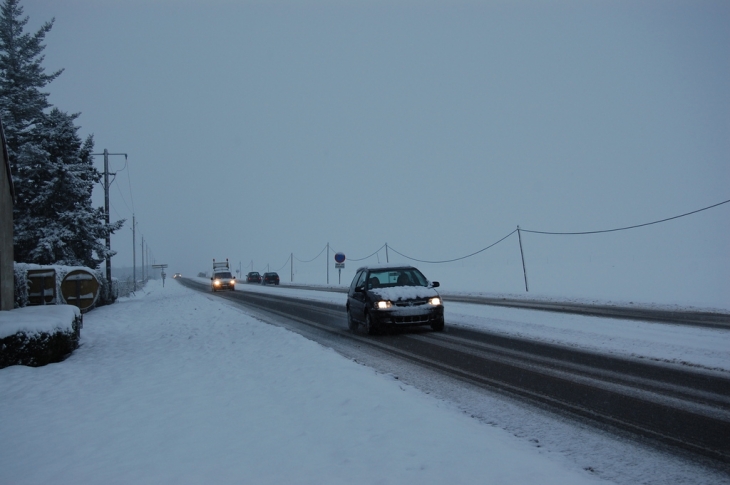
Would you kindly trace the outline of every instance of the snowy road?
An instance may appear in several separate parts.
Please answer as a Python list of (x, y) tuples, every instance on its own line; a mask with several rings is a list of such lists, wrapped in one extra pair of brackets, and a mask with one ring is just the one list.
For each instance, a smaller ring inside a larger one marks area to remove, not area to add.
[(80, 347), (67, 361), (39, 368), (15, 366), (0, 370), (0, 436), (0, 483), (231, 483), (508, 483), (512, 484), (553, 483), (683, 483), (706, 484), (730, 483), (727, 469), (645, 447), (633, 440), (607, 435), (501, 396), (464, 386), (449, 390), (450, 400), (441, 395), (447, 385), (428, 373), (411, 374), (402, 366), (397, 375), (377, 372), (286, 330), (265, 324), (214, 295), (197, 293), (170, 281), (165, 288), (153, 281), (136, 296), (87, 314)]
[[(717, 328), (701, 328), (648, 321), (641, 321), (576, 315), (464, 303), (453, 303), (445, 296), (446, 324), (485, 330), (507, 336), (514, 336), (619, 356), (652, 360), (726, 372), (730, 378), (730, 330)], [(347, 296), (340, 292), (294, 289), (283, 286), (242, 285), (237, 286), (237, 291), (268, 293), (299, 298), (345, 305)], [(207, 280), (193, 278), (199, 282), (207, 285)]]
[[(393, 358), (411, 361), (440, 373), (491, 390), (499, 389), (539, 404), (633, 432), (643, 436), (730, 462), (730, 448), (726, 437), (730, 435), (730, 382), (725, 374), (696, 367), (586, 351), (575, 346), (549, 344), (530, 338), (503, 335), (483, 328), (478, 331), (459, 325), (450, 325), (444, 334), (415, 329), (389, 336), (371, 337), (357, 336), (343, 330), (345, 319), (343, 304), (308, 300), (279, 294), (275, 291), (256, 291), (244, 285), (237, 293), (223, 292), (220, 296), (249, 308), (274, 313), (301, 324), (283, 324), (288, 328), (344, 354), (349, 353), (355, 339), (360, 346), (383, 352), (381, 359)], [(182, 284), (207, 292), (208, 286), (183, 279)], [(312, 332), (313, 326), (322, 332)]]

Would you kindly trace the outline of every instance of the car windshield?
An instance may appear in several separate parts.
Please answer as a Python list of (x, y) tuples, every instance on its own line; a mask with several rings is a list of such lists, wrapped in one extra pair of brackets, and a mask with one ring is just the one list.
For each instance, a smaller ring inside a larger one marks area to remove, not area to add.
[(368, 282), (368, 289), (376, 288), (402, 286), (428, 286), (428, 282), (421, 272), (414, 268), (407, 268), (399, 269), (394, 269), (370, 271)]
[(216, 279), (217, 278), (231, 278), (231, 273), (229, 272), (219, 272), (215, 274)]
[(259, 273), (249, 273), (249, 276), (252, 277), (258, 277), (259, 275)]

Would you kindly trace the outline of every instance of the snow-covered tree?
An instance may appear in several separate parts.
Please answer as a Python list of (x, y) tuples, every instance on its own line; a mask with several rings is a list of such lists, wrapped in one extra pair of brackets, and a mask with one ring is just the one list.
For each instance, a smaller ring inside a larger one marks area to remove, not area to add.
[(91, 199), (94, 184), (100, 180), (100, 175), (92, 163), (93, 139), (90, 135), (83, 143), (74, 123), (79, 114), (70, 115), (52, 107), (43, 88), (61, 74), (62, 70), (47, 75), (42, 65), (45, 35), (52, 29), (53, 21), (45, 23), (33, 36), (23, 31), (28, 21), (18, 0), (5, 0), (0, 7), (0, 115), (3, 119), (16, 192), (14, 215), (15, 261), (43, 264), (83, 265), (93, 267), (115, 253), (108, 252), (101, 241), (121, 227), (124, 221), (106, 225), (103, 208), (92, 208)]
[(54, 20), (45, 23), (34, 35), (24, 32), (24, 28), (28, 21), (28, 17), (23, 17), (23, 10), (18, 0), (5, 0), (0, 7), (0, 111), (5, 127), (6, 139), (12, 164), (17, 163), (13, 155), (17, 154), (20, 147), (26, 143), (32, 129), (43, 117), (45, 112), (50, 106), (48, 99), (49, 94), (41, 90), (59, 76), (62, 70), (47, 75), (42, 65), (44, 58), (42, 53), (45, 48), (43, 42), (47, 33), (51, 30)]
[(103, 260), (114, 255), (113, 251), (108, 253), (102, 241), (124, 224), (123, 220), (106, 226), (103, 208), (92, 208), (91, 199), (94, 184), (100, 181), (101, 175), (94, 167), (91, 155), (94, 145), (91, 135), (83, 143), (74, 122), (78, 114), (70, 115), (54, 108), (33, 131), (36, 143), (28, 143), (19, 155), (18, 173), (26, 190), (18, 193), (15, 226), (15, 244), (16, 260), (41, 264), (83, 265), (94, 268)]

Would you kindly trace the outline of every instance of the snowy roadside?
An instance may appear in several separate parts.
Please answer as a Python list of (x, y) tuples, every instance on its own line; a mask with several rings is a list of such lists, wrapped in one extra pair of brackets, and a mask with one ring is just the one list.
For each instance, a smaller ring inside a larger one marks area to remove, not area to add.
[[(721, 371), (730, 373), (730, 331), (726, 330), (649, 322), (576, 315), (475, 304), (450, 302), (445, 298), (445, 315), (447, 324), (474, 328), (501, 334), (514, 336), (602, 353)], [(345, 305), (347, 296), (343, 293), (254, 285), (239, 285), (235, 291), (248, 291), (265, 292), (312, 300)]]
[(86, 315), (81, 347), (67, 361), (38, 368), (15, 366), (0, 370), (0, 434), (3, 438), (0, 466), (0, 483), (447, 483), (600, 483), (590, 472), (577, 468), (562, 455), (545, 452), (507, 432), (470, 418), (453, 406), (352, 361), (284, 329), (265, 324), (209, 295), (201, 294), (177, 285), (151, 281), (144, 292)]

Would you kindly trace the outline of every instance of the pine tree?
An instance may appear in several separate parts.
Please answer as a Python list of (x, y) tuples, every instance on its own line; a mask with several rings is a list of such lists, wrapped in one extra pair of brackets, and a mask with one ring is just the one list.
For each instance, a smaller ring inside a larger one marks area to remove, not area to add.
[(18, 153), (21, 146), (25, 144), (34, 126), (43, 118), (45, 110), (49, 108), (48, 93), (40, 91), (61, 74), (63, 70), (59, 70), (51, 74), (46, 74), (42, 64), (44, 57), (42, 53), (45, 48), (43, 42), (47, 33), (51, 30), (54, 20), (47, 22), (33, 35), (24, 32), (24, 28), (28, 21), (28, 17), (22, 17), (24, 11), (17, 0), (5, 0), (0, 7), (0, 114), (3, 120), (11, 164), (18, 163), (14, 156)]
[[(82, 265), (94, 268), (107, 257), (113, 256), (115, 252), (108, 252), (101, 241), (123, 225), (123, 220), (106, 226), (103, 208), (92, 208), (91, 197), (94, 185), (100, 181), (101, 175), (92, 164), (93, 137), (89, 136), (83, 144), (74, 123), (79, 114), (70, 115), (54, 108), (32, 132), (36, 143), (27, 143), (33, 150), (22, 150), (19, 166), (26, 190), (19, 194), (17, 205), (23, 209), (16, 211), (15, 230), (15, 248), (17, 260), (46, 264)], [(27, 163), (26, 157), (36, 163)]]
[(45, 35), (51, 30), (54, 21), (46, 22), (33, 36), (23, 31), (28, 21), (18, 0), (5, 0), (0, 7), (0, 115), (3, 119), (16, 192), (14, 211), (15, 260), (19, 261), (46, 264), (86, 265), (93, 268), (116, 252), (106, 250), (101, 241), (121, 227), (124, 221), (106, 225), (103, 208), (92, 208), (91, 199), (94, 184), (102, 177), (92, 164), (93, 140), (90, 136), (82, 143), (75, 121), (79, 114), (70, 115), (58, 109), (49, 110), (48, 93), (40, 91), (61, 74), (62, 70), (47, 75), (42, 66)]

